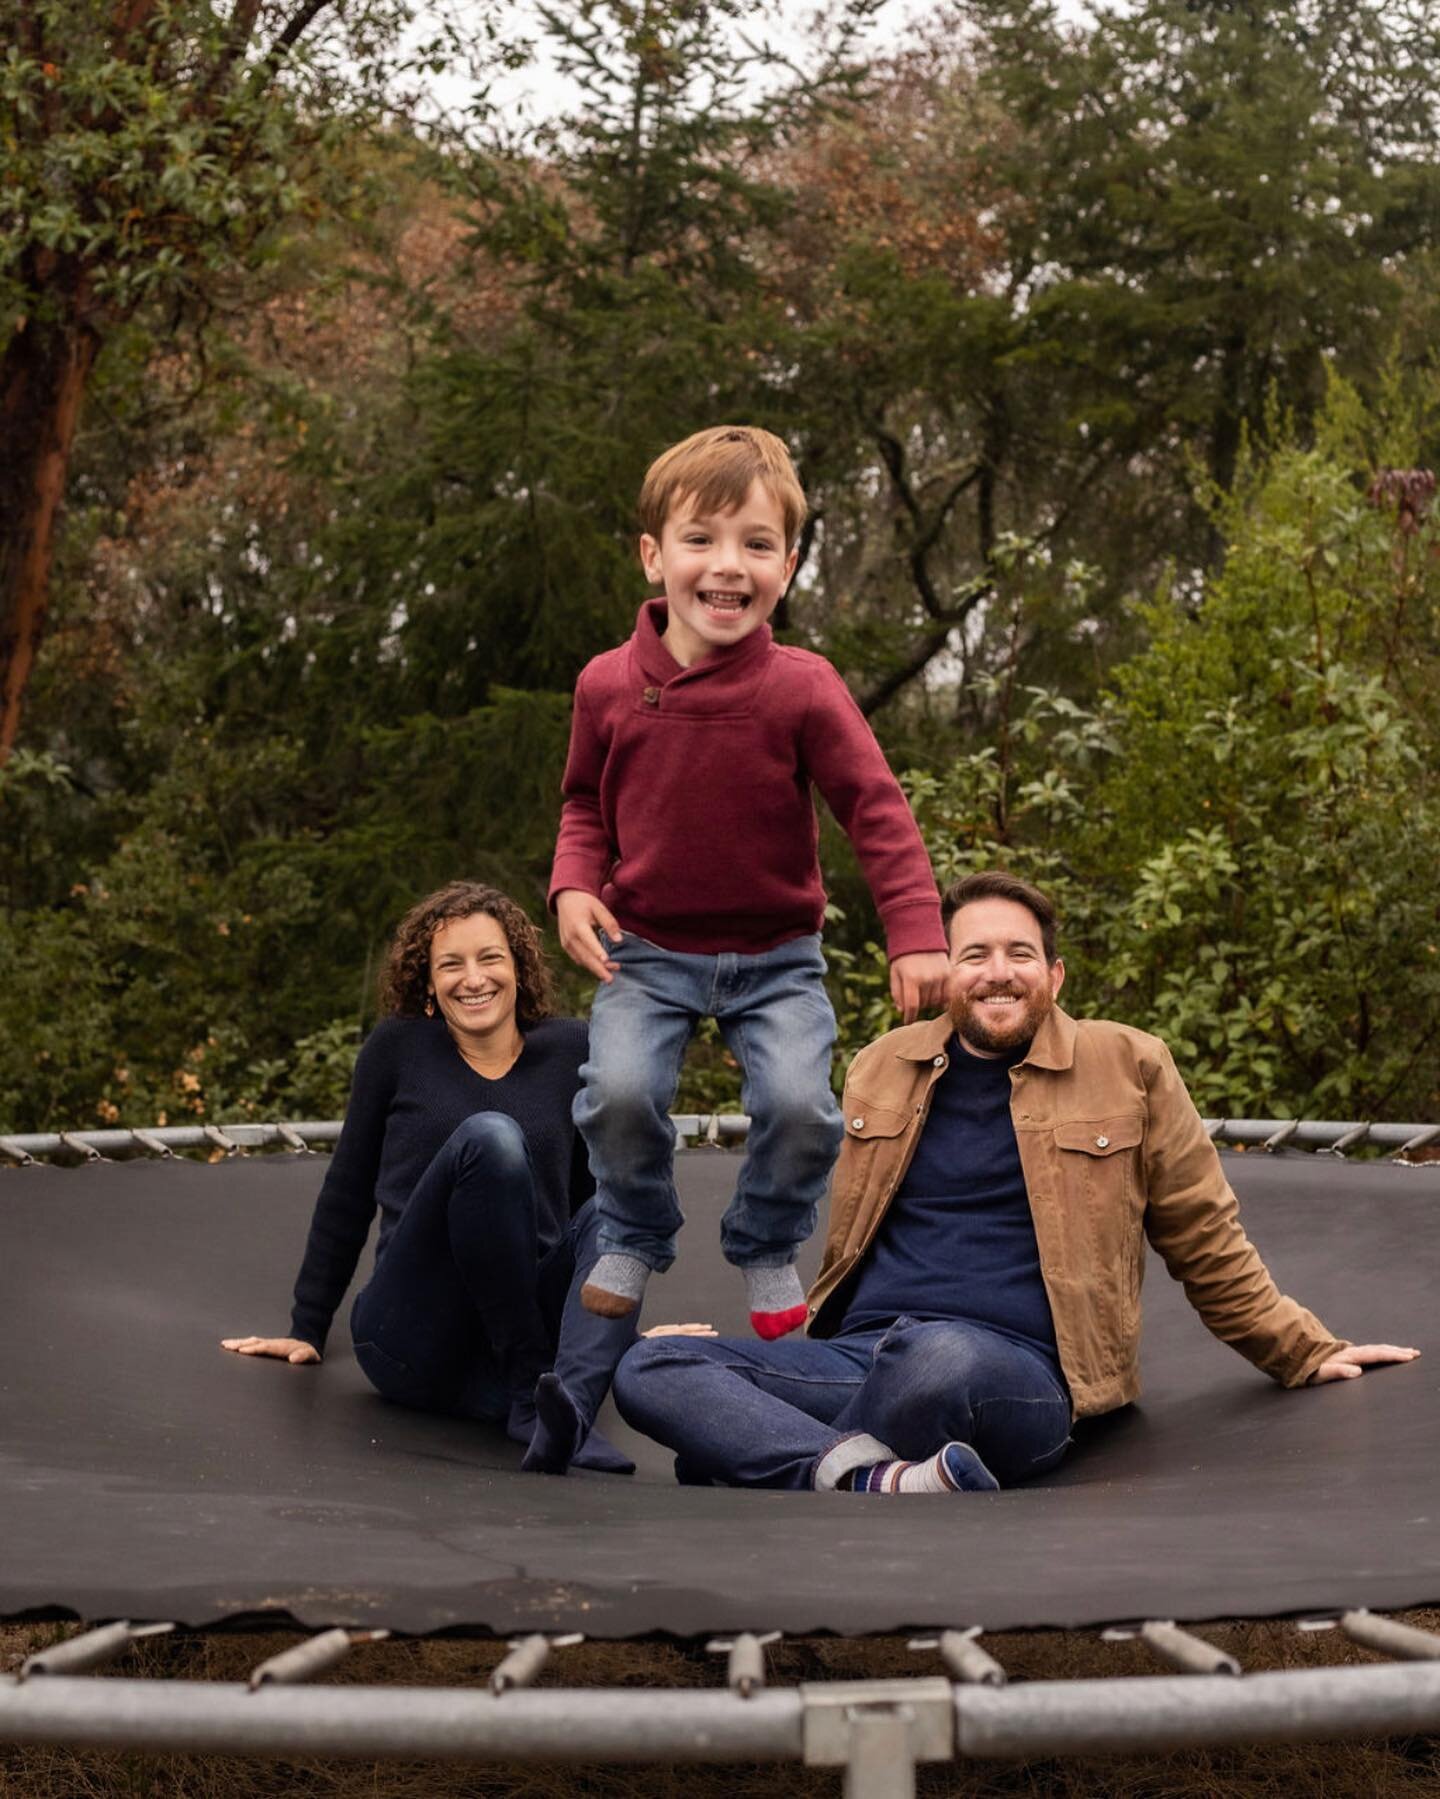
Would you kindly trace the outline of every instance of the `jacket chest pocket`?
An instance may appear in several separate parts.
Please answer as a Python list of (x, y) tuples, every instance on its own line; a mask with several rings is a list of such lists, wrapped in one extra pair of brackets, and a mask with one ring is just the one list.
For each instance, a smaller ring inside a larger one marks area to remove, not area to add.
[(1054, 1125), (1054, 1139), (1066, 1210), (1083, 1217), (1090, 1243), (1101, 1264), (1118, 1268), (1138, 1262), (1143, 1201), (1137, 1176), (1138, 1153), (1144, 1137), (1144, 1119), (1134, 1114), (1093, 1119), (1073, 1120)]
[(850, 1091), (843, 1100), (845, 1138), (840, 1166), (843, 1186), (838, 1178), (834, 1199), (845, 1220), (845, 1250), (858, 1250), (897, 1182), (903, 1160), (905, 1135), (915, 1118), (911, 1109), (872, 1104)]

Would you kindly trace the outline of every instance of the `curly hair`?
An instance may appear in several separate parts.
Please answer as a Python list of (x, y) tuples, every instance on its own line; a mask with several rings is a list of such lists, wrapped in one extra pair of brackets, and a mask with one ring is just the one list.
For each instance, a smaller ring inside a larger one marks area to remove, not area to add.
[(516, 1021), (521, 1031), (550, 1015), (553, 1009), (550, 975), (539, 932), (520, 905), (498, 890), (476, 881), (454, 881), (421, 899), (399, 922), (378, 981), (381, 1012), (413, 1016), (423, 1013), (430, 986), (430, 949), (435, 932), (445, 923), (483, 913), (495, 919), (501, 927), (514, 961), (517, 976)]

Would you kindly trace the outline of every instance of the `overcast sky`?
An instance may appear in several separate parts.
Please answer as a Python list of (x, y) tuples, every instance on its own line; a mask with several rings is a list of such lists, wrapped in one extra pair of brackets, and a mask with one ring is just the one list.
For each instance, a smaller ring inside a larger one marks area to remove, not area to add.
[[(553, 67), (537, 21), (529, 30), (523, 22), (528, 10), (521, 1), (510, 16), (521, 21), (518, 29), (511, 24), (506, 35), (534, 42), (535, 54), (525, 69), (496, 81), (491, 96), (507, 121), (517, 125), (523, 116), (534, 124), (573, 108), (577, 98), (574, 87)], [(757, 10), (754, 33), (776, 48), (803, 61), (814, 38), (816, 0), (776, 0), (772, 6)], [(891, 47), (903, 36), (908, 21), (934, 9), (926, 0), (885, 0), (868, 36), (872, 47)], [(470, 95), (464, 82), (458, 75), (444, 78), (434, 85), (437, 102), (448, 109), (463, 108)]]

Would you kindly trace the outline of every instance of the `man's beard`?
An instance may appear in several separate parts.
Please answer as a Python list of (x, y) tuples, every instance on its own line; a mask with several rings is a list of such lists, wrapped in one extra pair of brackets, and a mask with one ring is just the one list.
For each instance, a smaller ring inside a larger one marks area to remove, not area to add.
[[(960, 1038), (972, 1047), (990, 1054), (1005, 1054), (1028, 1048), (1042, 1023), (1054, 1006), (1054, 996), (1043, 986), (1026, 994), (1010, 987), (990, 989), (984, 995), (966, 996), (950, 1006), (950, 1018)], [(1008, 993), (1015, 993), (1019, 1003), (999, 1021), (993, 1022), (979, 1014), (978, 1000)]]

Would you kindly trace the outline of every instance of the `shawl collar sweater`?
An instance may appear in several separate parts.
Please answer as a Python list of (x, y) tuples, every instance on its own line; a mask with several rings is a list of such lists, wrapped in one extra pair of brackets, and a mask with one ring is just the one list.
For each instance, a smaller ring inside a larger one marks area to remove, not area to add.
[(837, 671), (814, 652), (776, 644), (767, 623), (737, 643), (682, 668), (661, 640), (669, 614), (662, 598), (645, 603), (630, 641), (591, 660), (577, 682), (562, 815), (549, 897), (571, 887), (600, 896), (624, 930), (681, 953), (756, 953), (820, 929), (824, 912), (813, 785), (853, 842), (883, 923), (890, 956), (946, 948), (934, 878), (914, 818), (873, 734)]

